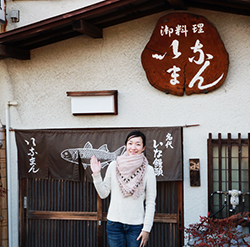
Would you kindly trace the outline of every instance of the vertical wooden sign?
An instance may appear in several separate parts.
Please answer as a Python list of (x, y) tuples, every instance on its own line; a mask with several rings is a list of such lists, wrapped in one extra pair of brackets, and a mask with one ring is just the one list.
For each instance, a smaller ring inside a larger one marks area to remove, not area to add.
[(190, 176), (190, 186), (200, 186), (200, 163), (199, 159), (191, 159), (189, 160)]
[(149, 82), (154, 87), (163, 92), (181, 96), (185, 93), (188, 95), (202, 93), (207, 93), (214, 90), (222, 85), (226, 78), (228, 70), (229, 62), (228, 54), (217, 30), (212, 23), (211, 23), (204, 17), (186, 12), (173, 12), (161, 17), (158, 21), (150, 39), (143, 51), (141, 57), (142, 64)]

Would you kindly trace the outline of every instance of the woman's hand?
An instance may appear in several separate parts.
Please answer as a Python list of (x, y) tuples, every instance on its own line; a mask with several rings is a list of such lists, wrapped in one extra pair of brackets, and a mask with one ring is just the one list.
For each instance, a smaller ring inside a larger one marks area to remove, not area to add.
[(141, 242), (140, 247), (145, 247), (147, 243), (149, 236), (149, 232), (143, 231), (142, 230), (139, 236), (138, 236), (137, 240), (141, 239)]
[(91, 164), (91, 169), (94, 175), (96, 175), (100, 173), (101, 169), (101, 165), (100, 161), (98, 161), (96, 157), (93, 155), (91, 158), (90, 162)]

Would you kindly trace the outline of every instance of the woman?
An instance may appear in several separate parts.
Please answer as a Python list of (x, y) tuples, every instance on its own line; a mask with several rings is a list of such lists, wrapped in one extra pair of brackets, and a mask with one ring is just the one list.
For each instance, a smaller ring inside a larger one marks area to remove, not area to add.
[(132, 131), (127, 137), (125, 142), (126, 148), (126, 152), (122, 155), (117, 157), (116, 161), (111, 162), (106, 172), (104, 180), (103, 181), (100, 174), (101, 168), (100, 162), (93, 156), (91, 159), (91, 167), (93, 174), (92, 174), (95, 187), (99, 195), (102, 199), (106, 198), (111, 192), (111, 198), (107, 218), (107, 232), (108, 242), (110, 247), (142, 247), (146, 246), (151, 228), (152, 228), (155, 208), (156, 188), (156, 180), (153, 167), (149, 165), (147, 160), (143, 152), (146, 147), (146, 137), (141, 131)]

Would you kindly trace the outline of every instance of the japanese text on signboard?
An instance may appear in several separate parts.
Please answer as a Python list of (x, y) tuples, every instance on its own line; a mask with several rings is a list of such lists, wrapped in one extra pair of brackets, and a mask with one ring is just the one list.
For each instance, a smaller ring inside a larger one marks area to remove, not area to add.
[(215, 27), (203, 17), (185, 13), (169, 14), (161, 18), (158, 22), (150, 40), (142, 53), (142, 63), (149, 81), (153, 86), (162, 91), (178, 95), (183, 95), (185, 91), (187, 95), (194, 93), (198, 93), (211, 91), (222, 85), (226, 77), (228, 68), (228, 55)]
[(165, 147), (166, 149), (171, 148), (173, 149), (174, 147), (172, 146), (173, 140), (173, 138), (169, 132), (166, 136), (165, 143), (161, 141), (158, 141), (154, 139), (153, 142), (154, 159), (153, 161), (154, 169), (156, 176), (162, 176), (164, 175), (163, 168), (163, 162), (162, 158)]

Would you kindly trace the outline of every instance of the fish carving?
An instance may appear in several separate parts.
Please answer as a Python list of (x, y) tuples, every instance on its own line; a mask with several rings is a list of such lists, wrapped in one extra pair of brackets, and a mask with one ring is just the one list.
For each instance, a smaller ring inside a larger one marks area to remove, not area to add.
[(122, 155), (125, 151), (126, 148), (125, 145), (122, 146), (115, 151), (111, 153), (108, 149), (107, 144), (103, 144), (102, 146), (97, 149), (94, 149), (91, 143), (88, 141), (84, 146), (83, 148), (76, 148), (66, 149), (61, 152), (61, 157), (65, 160), (72, 163), (79, 164), (79, 157), (81, 160), (81, 162), (85, 170), (90, 165), (89, 161), (93, 155), (101, 162), (101, 167), (103, 168), (108, 165), (114, 160), (115, 160), (117, 156)]

